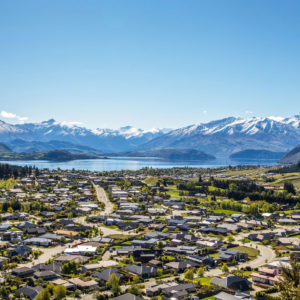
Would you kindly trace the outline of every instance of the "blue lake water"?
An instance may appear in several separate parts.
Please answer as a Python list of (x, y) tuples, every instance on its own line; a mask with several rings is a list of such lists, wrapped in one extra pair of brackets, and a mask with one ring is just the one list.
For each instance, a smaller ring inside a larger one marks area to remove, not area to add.
[(43, 168), (54, 169), (60, 168), (61, 169), (71, 169), (97, 171), (129, 170), (137, 170), (145, 167), (160, 168), (185, 167), (206, 168), (213, 168), (225, 166), (246, 165), (276, 165), (276, 160), (263, 160), (241, 161), (237, 161), (226, 158), (220, 158), (209, 162), (193, 161), (169, 161), (156, 158), (122, 157), (112, 157), (107, 159), (81, 160), (76, 160), (64, 162), (38, 161), (1, 161), (1, 163), (6, 163), (23, 166), (28, 165), (37, 167), (43, 169)]

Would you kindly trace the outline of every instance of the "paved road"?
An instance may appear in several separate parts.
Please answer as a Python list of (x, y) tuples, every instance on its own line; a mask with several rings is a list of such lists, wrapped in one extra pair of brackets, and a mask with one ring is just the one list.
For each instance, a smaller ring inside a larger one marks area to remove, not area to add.
[[(106, 216), (111, 214), (114, 210), (113, 204), (108, 198), (106, 194), (104, 189), (98, 185), (93, 184), (93, 185), (95, 189), (98, 201), (105, 204), (105, 209), (101, 213), (101, 215), (105, 215)], [(117, 229), (110, 228), (102, 226), (101, 226), (97, 224), (95, 225), (103, 232), (103, 236), (107, 236), (117, 234), (136, 235), (136, 233), (132, 231), (124, 231)], [(86, 217), (82, 216), (83, 217), (74, 218), (74, 222), (84, 225), (88, 226), (92, 224), (85, 221)]]
[(112, 213), (113, 213), (114, 208), (112, 202), (111, 203), (107, 196), (104, 189), (98, 185), (95, 185), (93, 182), (93, 185), (95, 189), (98, 201), (105, 204), (105, 208), (103, 212), (101, 212), (101, 215), (109, 215)]

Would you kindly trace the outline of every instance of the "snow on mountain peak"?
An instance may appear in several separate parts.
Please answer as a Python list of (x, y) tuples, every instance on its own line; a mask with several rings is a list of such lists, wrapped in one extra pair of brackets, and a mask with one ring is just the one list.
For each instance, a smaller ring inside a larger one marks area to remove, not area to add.
[(164, 129), (154, 128), (146, 130), (141, 129), (130, 126), (125, 126), (118, 129), (112, 130), (114, 129), (101, 129), (99, 128), (92, 130), (93, 133), (100, 136), (106, 136), (110, 135), (115, 136), (121, 136), (127, 139), (141, 137), (145, 135), (154, 135), (152, 136), (159, 135), (165, 133)]

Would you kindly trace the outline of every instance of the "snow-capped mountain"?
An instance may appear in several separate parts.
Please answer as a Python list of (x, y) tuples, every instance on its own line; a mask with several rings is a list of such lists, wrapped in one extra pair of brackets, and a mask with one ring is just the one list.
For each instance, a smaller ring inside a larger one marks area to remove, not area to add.
[(185, 148), (201, 150), (211, 154), (222, 156), (228, 156), (235, 152), (250, 149), (260, 149), (283, 152), (289, 150), (297, 145), (300, 141), (300, 115), (288, 118), (274, 117), (261, 118), (253, 117), (245, 119), (232, 117), (206, 123), (196, 124), (174, 130), (139, 147), (140, 150), (147, 149), (174, 148)]
[(9, 143), (16, 139), (20, 140), (45, 142), (56, 141), (62, 141), (90, 147), (106, 152), (113, 152), (126, 151), (151, 140), (164, 134), (166, 130), (160, 129), (143, 130), (128, 126), (116, 130), (108, 129), (100, 129), (92, 130), (77, 125), (64, 122), (58, 122), (53, 119), (39, 123), (30, 123), (11, 125), (0, 120), (0, 141)]
[[(106, 153), (115, 152), (113, 153), (128, 151), (150, 151), (168, 148), (179, 149), (191, 149), (200, 150), (213, 155), (229, 157), (232, 153), (248, 149), (268, 150), (278, 152), (286, 152), (293, 148), (300, 143), (300, 116), (296, 115), (288, 118), (276, 117), (271, 117), (263, 118), (253, 117), (244, 119), (240, 118), (231, 117), (206, 123), (196, 124), (174, 130), (158, 129), (143, 130), (128, 126), (117, 129), (98, 129), (94, 130), (85, 128), (74, 124), (70, 124), (63, 122), (58, 122), (52, 119), (41, 123), (29, 123), (13, 125), (0, 121), (0, 141), (12, 146), (21, 143), (11, 143), (15, 140), (23, 140), (27, 142), (43, 142), (57, 141), (90, 147), (100, 150)], [(35, 144), (26, 145), (31, 149)], [(44, 144), (39, 147), (48, 147)], [(52, 149), (54, 144), (51, 144)]]
[(122, 136), (127, 139), (135, 138), (139, 137), (143, 137), (148, 136), (150, 140), (151, 139), (155, 137), (159, 136), (170, 131), (171, 130), (165, 129), (155, 128), (147, 130), (138, 129), (131, 126), (126, 126), (115, 130), (111, 129), (100, 129), (92, 130), (93, 133), (99, 136)]

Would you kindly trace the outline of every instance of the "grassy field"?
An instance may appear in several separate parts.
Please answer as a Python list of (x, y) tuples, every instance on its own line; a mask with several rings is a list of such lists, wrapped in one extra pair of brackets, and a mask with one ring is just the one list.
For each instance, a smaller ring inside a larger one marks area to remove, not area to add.
[(297, 188), (299, 188), (300, 186), (300, 177), (296, 177), (298, 178), (283, 179), (279, 180), (274, 183), (275, 186), (283, 186), (285, 182), (289, 182), (293, 183), (293, 185)]
[(219, 192), (224, 191), (226, 191), (224, 189), (215, 187), (213, 186), (208, 186), (208, 190), (211, 192), (212, 191), (221, 191)]
[(232, 248), (233, 250), (237, 250), (241, 252), (247, 253), (250, 260), (252, 260), (256, 258), (259, 255), (259, 251), (257, 249), (245, 246), (240, 246)]
[(220, 209), (215, 209), (217, 210), (213, 210), (213, 212), (218, 213), (225, 213), (226, 215), (237, 214), (241, 214), (241, 212), (232, 210)]
[(113, 239), (124, 240), (126, 240), (130, 238), (131, 237), (130, 235), (118, 234), (115, 234), (108, 236)]
[(234, 170), (229, 170), (222, 172), (223, 174), (232, 175), (230, 176), (241, 175), (246, 175), (248, 174), (252, 176), (255, 176), (259, 174), (267, 172), (273, 168), (266, 168), (262, 169), (258, 168), (256, 169), (252, 169), (240, 170), (232, 171)]
[(157, 181), (158, 183), (158, 177), (149, 177), (145, 179), (144, 182), (148, 185), (154, 185), (152, 186), (156, 185)]
[(172, 197), (170, 198), (179, 199), (182, 197), (180, 196), (179, 195), (179, 190), (175, 189), (174, 190), (172, 189), (173, 190), (168, 190), (166, 193)]

